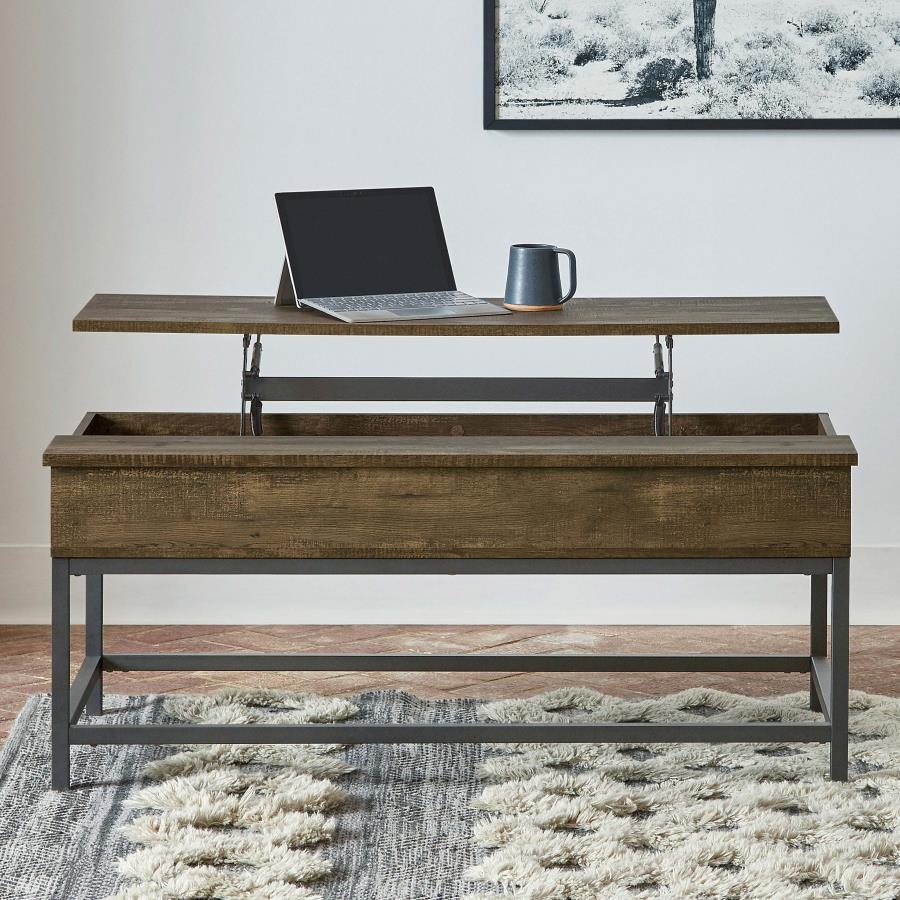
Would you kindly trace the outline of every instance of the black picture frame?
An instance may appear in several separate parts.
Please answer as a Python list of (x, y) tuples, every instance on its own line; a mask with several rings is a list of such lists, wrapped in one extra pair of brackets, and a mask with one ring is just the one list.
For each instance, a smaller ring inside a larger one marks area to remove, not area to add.
[(661, 119), (653, 120), (619, 119), (503, 119), (497, 117), (497, 8), (499, 0), (483, 0), (483, 26), (484, 48), (483, 79), (483, 129), (488, 130), (765, 130), (838, 130), (900, 129), (900, 116), (893, 118), (884, 117), (832, 119)]

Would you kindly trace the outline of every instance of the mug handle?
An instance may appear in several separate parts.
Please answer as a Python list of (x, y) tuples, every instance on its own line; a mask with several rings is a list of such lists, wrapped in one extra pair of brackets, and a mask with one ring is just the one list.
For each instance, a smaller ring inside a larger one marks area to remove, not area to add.
[(554, 252), (558, 254), (565, 254), (569, 259), (569, 268), (570, 284), (568, 293), (563, 296), (558, 302), (564, 304), (573, 297), (576, 291), (577, 282), (576, 273), (576, 259), (574, 253), (570, 250), (558, 247), (553, 247)]

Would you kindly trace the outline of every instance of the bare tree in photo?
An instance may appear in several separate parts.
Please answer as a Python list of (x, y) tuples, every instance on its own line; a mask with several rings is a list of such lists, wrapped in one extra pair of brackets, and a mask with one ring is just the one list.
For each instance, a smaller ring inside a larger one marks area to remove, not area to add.
[(693, 0), (694, 24), (694, 36), (697, 65), (696, 70), (698, 79), (704, 79), (709, 77), (711, 73), (711, 57), (715, 44), (715, 24), (716, 0)]

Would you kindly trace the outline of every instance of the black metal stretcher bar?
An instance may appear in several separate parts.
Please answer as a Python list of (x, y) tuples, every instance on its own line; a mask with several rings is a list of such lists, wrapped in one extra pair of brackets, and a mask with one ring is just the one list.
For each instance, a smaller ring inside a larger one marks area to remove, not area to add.
[(69, 573), (74, 576), (137, 574), (179, 575), (190, 574), (223, 575), (227, 574), (282, 575), (292, 574), (391, 575), (538, 575), (650, 574), (656, 575), (706, 574), (710, 575), (733, 574), (793, 574), (825, 577), (833, 572), (833, 560), (829, 557), (792, 558), (788, 557), (640, 558), (522, 558), (479, 557), (423, 558), (202, 558), (185, 557), (131, 558), (114, 557), (109, 558), (69, 558)]
[(289, 743), (332, 744), (391, 743), (542, 742), (590, 743), (597, 742), (683, 742), (704, 743), (792, 741), (790, 742), (827, 743), (832, 737), (832, 727), (826, 723), (721, 722), (705, 723), (701, 720), (696, 723), (610, 723), (574, 724), (552, 723), (494, 724), (327, 724), (275, 725), (76, 725), (69, 728), (71, 744), (154, 744)]
[(246, 375), (244, 381), (244, 399), (249, 400), (256, 396), (262, 401), (348, 402), (645, 402), (653, 403), (658, 398), (668, 398), (668, 376), (623, 378), (582, 378), (372, 377), (322, 377), (258, 376)]
[(337, 671), (370, 672), (379, 671), (402, 672), (772, 672), (800, 673), (811, 671), (811, 657), (786, 655), (625, 655), (413, 654), (271, 654), (265, 653), (179, 654), (111, 654), (100, 657), (103, 671)]

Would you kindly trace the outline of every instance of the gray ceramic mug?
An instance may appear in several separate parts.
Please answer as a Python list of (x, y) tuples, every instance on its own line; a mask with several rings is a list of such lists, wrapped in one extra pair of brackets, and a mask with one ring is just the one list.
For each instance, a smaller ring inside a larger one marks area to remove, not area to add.
[[(573, 251), (547, 244), (517, 244), (510, 247), (509, 264), (504, 303), (506, 308), (516, 311), (541, 311), (561, 309), (563, 304), (574, 296), (576, 289), (576, 260)], [(569, 259), (570, 284), (568, 293), (563, 296), (557, 254), (565, 254)]]

